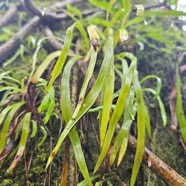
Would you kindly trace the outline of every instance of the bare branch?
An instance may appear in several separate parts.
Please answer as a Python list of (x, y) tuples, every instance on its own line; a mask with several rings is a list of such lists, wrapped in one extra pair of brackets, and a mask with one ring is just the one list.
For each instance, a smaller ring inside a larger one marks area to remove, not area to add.
[(13, 17), (14, 19), (15, 13), (16, 15), (17, 8), (16, 7), (13, 7), (9, 8), (9, 9), (1, 19), (0, 22), (0, 28), (1, 28), (10, 22)]

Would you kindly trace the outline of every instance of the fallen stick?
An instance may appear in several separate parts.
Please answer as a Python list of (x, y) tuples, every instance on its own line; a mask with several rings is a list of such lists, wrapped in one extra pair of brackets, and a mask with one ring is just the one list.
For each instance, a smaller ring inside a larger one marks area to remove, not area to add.
[[(143, 162), (158, 176), (167, 184), (170, 186), (186, 186), (186, 179), (184, 178), (174, 170), (170, 167), (158, 157), (149, 150), (150, 149), (145, 148), (144, 154), (143, 157)], [(135, 153), (136, 151), (136, 147), (137, 143), (136, 138), (131, 135), (130, 134), (128, 142), (128, 146), (131, 151)]]
[(10, 22), (15, 16), (17, 9), (14, 5), (12, 8), (11, 6), (8, 10), (0, 20), (0, 28), (1, 28)]

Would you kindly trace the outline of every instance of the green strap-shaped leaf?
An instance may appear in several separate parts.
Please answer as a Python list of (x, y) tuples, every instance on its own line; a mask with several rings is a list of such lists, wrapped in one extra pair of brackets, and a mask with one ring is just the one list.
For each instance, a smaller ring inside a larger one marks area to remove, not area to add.
[(63, 48), (59, 57), (53, 70), (51, 74), (50, 79), (46, 87), (46, 92), (47, 92), (54, 82), (58, 76), (62, 71), (64, 65), (72, 42), (73, 34), (74, 27), (75, 27), (79, 30), (83, 37), (84, 38), (85, 46), (88, 48), (89, 43), (88, 38), (85, 31), (80, 22), (77, 22), (75, 23), (67, 29), (66, 35)]
[(47, 112), (44, 118), (44, 124), (46, 124), (48, 122), (52, 115), (55, 105), (55, 97), (54, 96), (50, 98), (50, 104), (47, 110)]
[(128, 143), (128, 137), (130, 132), (129, 130), (126, 134), (125, 138), (123, 140), (122, 145), (121, 143), (118, 155), (117, 166), (119, 166), (122, 161), (124, 156), (127, 149)]
[[(163, 126), (166, 126), (167, 122), (167, 117), (164, 105), (160, 97), (161, 96), (157, 96), (156, 98), (158, 102), (160, 109), (161, 116), (162, 118)], [(155, 95), (158, 94), (156, 93), (158, 92), (150, 88), (146, 88), (142, 90), (145, 91), (150, 92)]]
[(89, 0), (90, 3), (94, 5), (107, 11), (109, 8), (109, 3), (108, 2), (104, 2), (100, 0)]
[(145, 130), (146, 114), (145, 106), (143, 98), (143, 93), (141, 88), (140, 85), (138, 78), (137, 72), (136, 70), (133, 81), (134, 87), (136, 94), (137, 112), (137, 146), (136, 151), (133, 168), (132, 170), (132, 174), (131, 179), (130, 186), (134, 186), (136, 179), (142, 160), (144, 152), (145, 142)]
[(10, 167), (8, 168), (7, 172), (11, 172), (15, 167), (20, 160), (23, 154), (26, 147), (28, 135), (30, 130), (30, 125), (31, 113), (29, 112), (30, 113), (26, 113), (24, 117), (21, 121), (22, 123), (23, 121), (22, 129), (21, 138), (19, 144), (18, 150), (12, 163)]
[(15, 105), (13, 104), (11, 105), (10, 105), (6, 107), (1, 111), (0, 116), (0, 125), (1, 125), (7, 114)]
[(40, 126), (41, 131), (43, 135), (42, 139), (41, 140), (38, 145), (39, 148), (45, 141), (48, 135), (46, 129), (42, 126)]
[(46, 92), (48, 91), (54, 82), (55, 80), (61, 72), (67, 57), (71, 44), (73, 35), (73, 31), (75, 24), (74, 24), (68, 28), (66, 32), (66, 35), (63, 48), (59, 57), (53, 70), (51, 74), (50, 79), (47, 86), (46, 87)]
[(39, 79), (43, 73), (50, 64), (52, 61), (53, 60), (60, 55), (61, 52), (60, 51), (56, 51), (48, 55), (44, 61), (42, 63), (37, 69), (35, 73), (34, 74), (31, 79), (32, 83), (36, 83), (35, 84), (39, 81)]
[(142, 83), (147, 80), (152, 79), (156, 79), (157, 80), (156, 91), (155, 96), (154, 94), (154, 99), (156, 99), (160, 94), (161, 89), (162, 87), (162, 83), (160, 78), (155, 75), (150, 75), (146, 76), (139, 82)]
[(0, 92), (5, 91), (11, 91), (9, 90), (14, 91), (17, 93), (23, 93), (23, 90), (19, 88), (16, 86), (5, 86), (7, 87), (2, 87), (0, 88)]
[[(125, 111), (124, 112), (123, 123), (121, 128), (119, 132), (116, 137), (113, 148), (110, 158), (109, 163), (110, 167), (113, 164), (116, 157), (117, 153), (122, 145), (124, 145), (126, 140), (126, 136), (127, 137), (130, 130), (130, 127), (134, 118), (136, 114), (136, 109), (134, 103), (134, 94), (133, 90), (131, 90), (129, 95), (128, 96), (126, 103)], [(121, 159), (121, 154), (120, 157)], [(125, 148), (126, 150), (126, 147)], [(123, 154), (124, 156), (124, 153)]]
[(68, 10), (69, 11), (76, 15), (78, 15), (76, 16), (80, 19), (84, 18), (82, 16), (82, 11), (81, 13), (80, 9), (76, 8), (76, 7), (69, 5), (71, 4), (66, 4), (68, 5), (66, 6)]
[(83, 176), (86, 181), (87, 185), (92, 186), (93, 186), (91, 178), (89, 174), (87, 166), (85, 160), (83, 152), (81, 145), (81, 142), (78, 134), (75, 128), (73, 129), (69, 132), (69, 134), (70, 140), (74, 151), (77, 162), (81, 172)]
[(81, 34), (82, 35), (85, 46), (85, 48), (83, 49), (88, 50), (89, 48), (89, 39), (86, 32), (81, 23), (81, 21), (80, 23), (79, 21), (75, 23), (75, 26)]
[(97, 57), (97, 53), (98, 52), (94, 51), (93, 47), (91, 47), (91, 52), (90, 50), (91, 56), (91, 57), (89, 65), (87, 71), (85, 75), (85, 78), (82, 86), (80, 92), (78, 103), (76, 108), (72, 116), (74, 118), (76, 117), (79, 112), (80, 108), (81, 109), (85, 95), (88, 85), (89, 82), (93, 74), (94, 69), (96, 62)]
[(176, 112), (177, 116), (181, 131), (182, 135), (183, 138), (186, 143), (186, 119), (184, 114), (183, 103), (181, 91), (181, 82), (179, 74), (178, 68), (177, 66), (176, 73), (176, 89), (177, 93), (176, 108)]
[(70, 59), (65, 66), (64, 69), (62, 76), (61, 87), (61, 97), (60, 101), (61, 103), (62, 117), (66, 123), (71, 119), (72, 115), (71, 100), (70, 87), (70, 83), (71, 71), (72, 67), (79, 58), (80, 57), (74, 56), (76, 57), (70, 58)]
[(136, 68), (136, 59), (132, 54), (126, 53), (127, 57), (131, 57), (130, 58), (132, 61), (127, 74), (124, 85), (122, 88), (119, 96), (115, 107), (112, 115), (110, 121), (108, 129), (104, 142), (102, 150), (100, 155), (98, 159), (94, 169), (94, 174), (100, 166), (106, 155), (111, 143), (114, 133), (116, 126), (124, 110), (126, 104), (126, 100), (130, 91), (131, 87), (131, 84), (133, 77), (134, 72)]
[(21, 106), (25, 104), (26, 103), (22, 101), (14, 104), (13, 104), (11, 109), (6, 117), (6, 119), (4, 123), (4, 124), (0, 133), (0, 153), (1, 153), (6, 143), (8, 128), (9, 130), (9, 126), (16, 112)]
[(32, 126), (32, 131), (30, 136), (31, 138), (35, 137), (35, 136), (37, 132), (37, 124), (35, 120), (31, 120)]
[(115, 78), (114, 69), (114, 60), (113, 58), (111, 64), (110, 62), (110, 67), (106, 77), (105, 85), (104, 89), (103, 100), (103, 108), (101, 116), (100, 131), (100, 144), (101, 148), (102, 148), (106, 133), (108, 124), (109, 122), (111, 111), (113, 97), (114, 89), (114, 82)]
[(162, 17), (171, 17), (169, 16), (173, 17), (186, 16), (186, 12), (174, 10), (168, 10), (170, 11), (166, 11), (166, 13), (162, 11), (145, 11), (144, 16), (147, 17), (151, 16)]
[(3, 79), (9, 80), (13, 82), (14, 82), (14, 85), (16, 83), (20, 85), (21, 85), (21, 82), (18, 80), (12, 77), (8, 76), (4, 76)]

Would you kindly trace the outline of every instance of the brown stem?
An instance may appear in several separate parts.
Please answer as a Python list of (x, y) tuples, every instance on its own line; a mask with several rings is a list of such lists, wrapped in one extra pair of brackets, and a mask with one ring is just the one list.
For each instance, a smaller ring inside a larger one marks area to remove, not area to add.
[[(143, 157), (143, 162), (148, 165), (149, 168), (158, 176), (167, 184), (171, 186), (186, 186), (186, 179), (184, 178), (180, 175), (174, 170), (170, 167), (158, 157), (149, 150), (150, 149), (145, 148), (145, 151)], [(136, 148), (137, 142), (135, 138), (131, 135), (129, 136), (128, 145), (129, 149), (134, 153), (136, 152)]]

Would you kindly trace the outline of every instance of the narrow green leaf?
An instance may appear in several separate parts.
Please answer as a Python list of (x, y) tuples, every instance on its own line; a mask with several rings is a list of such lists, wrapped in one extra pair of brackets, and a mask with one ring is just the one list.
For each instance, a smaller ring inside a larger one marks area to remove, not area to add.
[(106, 133), (108, 124), (109, 122), (111, 112), (112, 102), (114, 90), (114, 82), (115, 78), (114, 69), (114, 58), (110, 64), (110, 67), (106, 77), (105, 85), (104, 89), (103, 100), (103, 108), (101, 117), (100, 130), (100, 144), (101, 148), (102, 148)]
[[(167, 117), (164, 105), (159, 95), (156, 97), (156, 98), (158, 102), (160, 109), (161, 116), (162, 118), (163, 126), (166, 126), (167, 122)], [(142, 90), (145, 91), (150, 92), (155, 95), (158, 93), (156, 91), (150, 88), (146, 88)]]
[[(107, 22), (109, 19), (109, 14), (111, 11), (114, 4), (116, 0), (110, 0), (107, 11), (106, 18)], [(113, 17), (119, 12), (120, 11), (115, 12), (115, 15), (114, 13)], [(110, 22), (110, 21), (109, 20), (109, 22)], [(111, 28), (111, 27), (110, 26), (110, 28)]]
[(107, 32), (111, 27), (112, 29), (115, 23), (116, 25), (116, 21), (119, 19), (123, 12), (122, 8), (121, 10), (119, 10), (113, 15), (111, 20), (109, 20), (107, 27), (105, 31), (106, 34)]
[(93, 49), (95, 48), (91, 47), (91, 52), (90, 50), (91, 56), (90, 61), (87, 71), (85, 75), (85, 80), (84, 78), (83, 84), (81, 88), (78, 102), (77, 106), (72, 116), (72, 118), (75, 118), (77, 115), (82, 106), (85, 95), (88, 85), (89, 82), (93, 74), (94, 69), (96, 62), (97, 56), (97, 52)]
[(41, 112), (47, 109), (48, 109), (48, 108), (50, 104), (50, 97), (48, 93), (47, 93), (43, 99), (39, 107), (38, 108), (38, 112)]
[(0, 92), (5, 91), (15, 91), (17, 93), (23, 93), (23, 90), (15, 86), (5, 86), (7, 87), (2, 87), (0, 88)]
[(28, 114), (27, 112), (21, 122), (23, 122), (22, 129), (21, 139), (20, 140), (18, 150), (12, 163), (10, 167), (8, 168), (7, 172), (11, 172), (15, 167), (20, 160), (23, 154), (26, 147), (28, 135), (30, 130), (30, 123), (31, 113), (29, 112)]
[(133, 60), (132, 61), (127, 74), (124, 86), (122, 88), (119, 96), (115, 107), (112, 115), (110, 121), (108, 129), (104, 142), (102, 150), (100, 155), (98, 159), (94, 169), (94, 174), (100, 166), (105, 157), (107, 152), (110, 147), (111, 142), (114, 134), (115, 128), (124, 110), (126, 104), (126, 100), (129, 93), (131, 84), (133, 77), (134, 72), (136, 68), (136, 59), (132, 54), (126, 53), (127, 57), (131, 57), (129, 58)]
[(56, 98), (52, 97), (50, 99), (50, 104), (48, 108), (47, 112), (44, 118), (44, 124), (46, 124), (48, 122), (52, 115), (55, 105), (55, 99)]
[(73, 34), (74, 27), (76, 27), (82, 35), (84, 39), (85, 45), (88, 49), (89, 43), (89, 41), (85, 31), (80, 22), (77, 22), (75, 23), (67, 29), (66, 34), (66, 35), (63, 48), (59, 57), (53, 70), (51, 74), (50, 79), (46, 87), (46, 92), (47, 92), (54, 82), (58, 76), (61, 72), (65, 63), (67, 56), (69, 52), (70, 47), (72, 42)]
[(126, 26), (126, 28), (130, 26), (134, 26), (132, 25), (138, 24), (142, 22), (144, 22), (144, 18), (140, 17), (135, 17), (127, 21)]
[(95, 6), (96, 6), (103, 9), (107, 11), (109, 8), (109, 3), (107, 2), (102, 1), (98, 0), (89, 0), (89, 2)]
[[(81, 181), (81, 182), (76, 185), (78, 186), (87, 186), (87, 184), (86, 180), (85, 180)], [(99, 175), (94, 175), (96, 176), (92, 176), (91, 179), (94, 180), (99, 177), (101, 176)]]
[(184, 114), (183, 103), (181, 91), (181, 81), (180, 79), (178, 67), (176, 69), (176, 89), (177, 93), (176, 108), (176, 112), (177, 116), (181, 131), (182, 135), (183, 138), (186, 143), (186, 119)]
[(38, 148), (44, 143), (48, 135), (45, 128), (42, 126), (40, 126), (41, 131), (43, 135), (42, 139), (41, 140), (38, 144), (38, 146), (37, 144)]
[(37, 123), (33, 120), (31, 120), (32, 126), (32, 131), (30, 136), (31, 138), (35, 137), (35, 136), (37, 132)]
[(1, 111), (0, 116), (0, 125), (1, 125), (7, 114), (15, 105), (13, 104), (11, 105), (10, 105), (6, 107)]
[(82, 174), (86, 181), (87, 185), (92, 186), (93, 186), (91, 178), (89, 174), (87, 166), (85, 160), (82, 149), (80, 139), (78, 134), (76, 130), (74, 129), (72, 129), (69, 133), (70, 140), (72, 144), (72, 145), (75, 155), (77, 162)]
[(186, 12), (174, 10), (168, 10), (170, 11), (166, 11), (166, 13), (162, 11), (145, 11), (144, 16), (145, 14), (145, 17), (153, 16), (160, 17), (173, 17), (186, 16)]
[(21, 85), (21, 82), (18, 80), (12, 77), (8, 76), (5, 76), (1, 79), (4, 79), (12, 81), (15, 83), (18, 83), (16, 84)]
[(126, 132), (126, 137), (124, 137), (123, 141), (120, 147), (118, 155), (117, 166), (119, 166), (122, 161), (125, 154), (127, 148), (128, 142), (129, 130), (127, 134)]
[(139, 82), (142, 83), (147, 80), (152, 79), (156, 79), (157, 80), (156, 91), (154, 97), (155, 100), (160, 94), (161, 88), (162, 88), (162, 84), (161, 80), (158, 76), (154, 75), (150, 75), (146, 76)]
[(69, 121), (72, 115), (71, 101), (70, 88), (70, 83), (71, 71), (72, 67), (79, 58), (80, 57), (75, 56), (75, 57), (69, 59), (69, 60), (65, 66), (64, 69), (62, 76), (61, 85), (61, 100), (60, 98), (61, 103), (62, 117), (66, 123)]
[(126, 13), (127, 12), (131, 10), (131, 2), (127, 0), (123, 0), (123, 5), (125, 9)]
[(82, 13), (81, 13), (80, 9), (76, 8), (76, 7), (69, 5), (71, 4), (66, 4), (68, 5), (66, 6), (69, 11), (78, 16), (79, 20), (80, 19), (84, 18), (82, 17)]
[(55, 80), (61, 72), (63, 67), (69, 51), (71, 45), (73, 33), (73, 31), (75, 24), (74, 24), (68, 28), (66, 32), (66, 35), (63, 48), (59, 57), (53, 70), (51, 74), (50, 79), (47, 86), (46, 87), (46, 92), (48, 91), (54, 82)]
[(138, 78), (137, 72), (136, 70), (133, 81), (134, 85), (134, 88), (136, 93), (137, 111), (137, 146), (136, 151), (133, 168), (132, 170), (132, 174), (131, 179), (130, 186), (134, 186), (135, 182), (136, 182), (136, 178), (139, 171), (139, 170), (142, 160), (144, 152), (145, 144), (145, 126), (146, 118), (145, 105), (144, 103), (142, 90), (140, 86), (140, 84)]
[[(136, 111), (134, 103), (134, 94), (133, 90), (131, 90), (128, 96), (126, 103), (126, 105), (124, 113), (123, 122), (120, 130), (116, 137), (113, 148), (110, 158), (109, 162), (109, 166), (111, 166), (113, 164), (117, 154), (122, 145), (124, 145), (126, 142), (127, 141), (126, 138), (127, 137), (130, 130), (130, 127), (134, 118), (136, 114)], [(121, 152), (124, 153), (124, 152), (125, 151)], [(120, 157), (121, 159), (121, 154)]]
[(43, 73), (50, 64), (52, 61), (53, 60), (60, 55), (60, 51), (56, 51), (48, 55), (44, 61), (42, 63), (37, 69), (35, 73), (34, 74), (31, 79), (32, 83), (36, 84), (39, 80), (39, 79)]
[(79, 21), (75, 23), (75, 26), (79, 31), (83, 37), (84, 45), (85, 45), (85, 49), (88, 50), (89, 46), (89, 38), (87, 36), (86, 32), (81, 23), (81, 21), (80, 23)]
[(14, 104), (13, 105), (11, 109), (6, 117), (6, 119), (3, 126), (1, 131), (0, 134), (0, 142), (1, 140), (0, 147), (0, 153), (1, 153), (6, 143), (7, 138), (7, 134), (9, 127), (10, 124), (15, 114), (19, 109), (21, 106), (25, 104), (26, 103), (22, 101)]
[(9, 77), (7, 75), (11, 73), (11, 71), (4, 71), (6, 72), (2, 71), (0, 74), (0, 81), (4, 78)]

